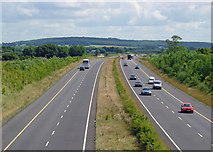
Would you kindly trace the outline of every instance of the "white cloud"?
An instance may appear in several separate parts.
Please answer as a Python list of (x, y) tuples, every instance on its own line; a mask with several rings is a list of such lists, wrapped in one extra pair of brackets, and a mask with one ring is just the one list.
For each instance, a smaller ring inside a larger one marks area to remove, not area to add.
[(39, 10), (34, 8), (28, 8), (30, 9), (22, 7), (18, 7), (17, 10), (21, 13), (28, 16), (32, 17), (34, 15), (39, 13)]
[(168, 18), (166, 16), (162, 15), (160, 11), (158, 10), (154, 11), (152, 14), (154, 17), (155, 18), (158, 20), (166, 20)]
[(109, 21), (110, 21), (110, 16), (105, 15), (103, 16), (104, 20)]

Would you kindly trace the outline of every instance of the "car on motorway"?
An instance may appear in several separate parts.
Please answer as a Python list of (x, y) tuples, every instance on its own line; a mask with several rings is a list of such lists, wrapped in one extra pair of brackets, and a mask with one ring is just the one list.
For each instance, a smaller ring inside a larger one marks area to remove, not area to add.
[(152, 93), (150, 89), (151, 88), (143, 88), (141, 92), (142, 95), (151, 95)]
[(162, 85), (161, 81), (159, 80), (155, 80), (153, 84), (153, 89), (161, 89)]
[(136, 81), (135, 83), (135, 87), (142, 87), (142, 82), (140, 81)]
[(153, 84), (155, 80), (156, 79), (152, 76), (150, 76), (148, 82), (148, 84)]
[(83, 67), (82, 65), (80, 68), (80, 71), (84, 71), (85, 69), (84, 65)]
[(128, 64), (126, 63), (124, 63), (124, 66), (128, 66)]
[(131, 74), (130, 79), (131, 80), (136, 80), (136, 75), (135, 74)]
[(193, 113), (194, 111), (194, 109), (192, 105), (190, 104), (192, 103), (183, 103), (181, 106), (181, 112), (189, 112)]
[(136, 65), (135, 69), (140, 69), (140, 66), (138, 65)]

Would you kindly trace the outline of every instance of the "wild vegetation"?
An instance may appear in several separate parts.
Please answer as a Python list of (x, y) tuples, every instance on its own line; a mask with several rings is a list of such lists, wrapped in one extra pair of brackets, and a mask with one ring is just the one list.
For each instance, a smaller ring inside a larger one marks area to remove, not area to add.
[(130, 127), (132, 134), (136, 136), (139, 144), (140, 144), (140, 149), (143, 150), (153, 151), (154, 150), (169, 150), (165, 143), (161, 140), (154, 128), (149, 121), (145, 115), (141, 112), (136, 104), (127, 93), (126, 89), (121, 82), (121, 78), (119, 78), (123, 76), (120, 73), (119, 75), (117, 64), (116, 66), (118, 60), (116, 58), (113, 63), (113, 68), (116, 86), (118, 92), (121, 98), (123, 105), (124, 110), (129, 116), (131, 120)]
[(212, 54), (212, 50), (211, 50), (207, 48), (199, 48), (194, 51), (190, 50), (183, 46), (177, 45), (179, 44), (178, 40), (182, 39), (181, 38), (177, 36), (173, 36), (172, 41), (168, 40), (166, 40), (168, 47), (162, 54), (156, 55), (157, 54), (148, 56), (148, 60), (152, 63), (164, 73), (168, 75), (170, 77), (174, 77), (181, 83), (188, 84), (190, 88), (191, 87), (195, 87), (201, 90), (202, 92), (209, 93), (212, 91), (212, 73), (213, 75), (211, 61), (213, 58)]

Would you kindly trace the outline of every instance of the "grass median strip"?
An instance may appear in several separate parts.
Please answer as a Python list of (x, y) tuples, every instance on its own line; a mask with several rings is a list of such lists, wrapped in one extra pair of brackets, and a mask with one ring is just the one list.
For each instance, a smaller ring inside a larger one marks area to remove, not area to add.
[(132, 96), (130, 92), (128, 91), (128, 87), (124, 85), (126, 83), (121, 83), (125, 81), (123, 80), (122, 79), (122, 75), (119, 69), (118, 61), (116, 58), (113, 62), (113, 74), (115, 79), (116, 87), (118, 93), (122, 101), (123, 107), (124, 110), (126, 114), (128, 114), (130, 120), (129, 123), (130, 129), (133, 135), (135, 135), (139, 144), (141, 150), (169, 150), (169, 149), (165, 142), (160, 138), (158, 134), (145, 115), (142, 113), (137, 104), (131, 96)]
[(123, 110), (123, 106), (122, 101), (117, 91), (115, 81), (113, 74), (113, 59), (110, 59), (103, 65), (100, 77), (98, 92), (98, 96), (96, 120), (96, 150), (139, 150), (139, 146), (137, 142), (137, 137), (133, 136), (129, 127), (130, 122), (131, 124), (131, 119), (130, 119), (128, 114)]

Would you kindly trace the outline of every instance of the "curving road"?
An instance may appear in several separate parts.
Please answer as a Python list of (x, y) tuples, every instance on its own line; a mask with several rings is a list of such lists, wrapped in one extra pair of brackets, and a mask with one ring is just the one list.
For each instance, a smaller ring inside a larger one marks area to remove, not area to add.
[[(212, 151), (213, 142), (211, 140), (211, 129), (212, 123), (211, 117), (212, 109), (204, 104), (195, 99), (171, 85), (163, 80), (153, 72), (144, 66), (136, 60), (131, 60), (121, 59), (120, 62), (120, 67), (123, 74), (129, 87), (136, 98), (140, 106), (150, 118), (155, 127), (158, 131), (161, 136), (173, 150), (205, 150)], [(138, 88), (134, 87), (135, 82), (136, 80), (129, 80), (130, 74), (135, 74), (138, 80), (141, 80), (144, 86), (151, 88), (152, 94), (151, 96), (140, 95), (142, 88)], [(152, 85), (147, 83), (149, 76), (153, 76), (157, 79), (163, 81), (163, 88), (160, 90), (153, 90)], [(193, 114), (189, 113), (180, 113), (180, 107), (182, 102), (190, 102), (194, 107), (195, 111)], [(140, 65), (142, 69), (135, 69), (135, 65)], [(128, 66), (123, 66), (124, 62), (128, 62)]]
[(92, 129), (94, 126), (95, 113), (94, 115), (97, 90), (98, 77), (104, 60), (93, 60), (91, 63), (90, 69), (85, 71), (79, 71), (78, 67), (75, 68), (68, 73), (44, 94), (2, 127), (3, 149), (12, 150), (80, 150), (95, 149), (94, 145), (95, 129)]

